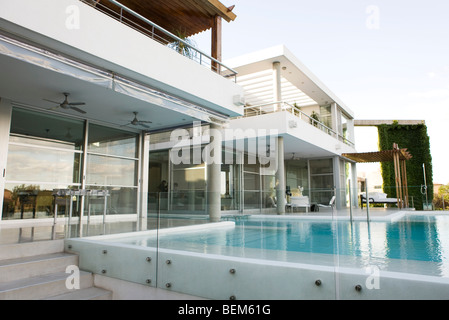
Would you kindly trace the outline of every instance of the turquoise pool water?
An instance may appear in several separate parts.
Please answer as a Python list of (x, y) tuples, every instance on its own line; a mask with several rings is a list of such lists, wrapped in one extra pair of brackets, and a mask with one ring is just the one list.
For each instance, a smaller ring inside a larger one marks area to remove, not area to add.
[[(392, 265), (392, 261), (400, 261), (403, 267), (412, 262), (421, 262), (432, 263), (431, 267), (437, 270), (431, 273), (443, 276), (449, 276), (449, 216), (438, 215), (434, 216), (407, 216), (396, 222), (377, 222), (355, 221), (351, 223), (347, 221), (326, 221), (271, 219), (255, 219), (251, 218), (246, 221), (236, 221), (235, 228), (216, 229), (167, 234), (161, 234), (158, 238), (157, 246), (161, 248), (174, 249), (205, 253), (214, 253), (244, 256), (246, 252), (264, 252), (263, 256), (279, 258), (284, 254), (307, 253), (315, 253), (350, 258), (364, 261), (364, 265), (370, 265), (374, 264), (382, 266)], [(129, 238), (126, 243), (144, 246), (156, 246), (156, 237)]]

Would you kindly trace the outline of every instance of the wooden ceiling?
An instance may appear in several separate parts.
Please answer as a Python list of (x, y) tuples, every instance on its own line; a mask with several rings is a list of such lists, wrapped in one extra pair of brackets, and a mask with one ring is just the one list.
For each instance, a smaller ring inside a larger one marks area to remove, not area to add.
[[(217, 0), (117, 0), (122, 4), (170, 32), (176, 35), (180, 35), (188, 37), (212, 28), (213, 22), (213, 18), (218, 15), (228, 22), (235, 20), (236, 16), (232, 11), (232, 7), (228, 8)], [(109, 8), (115, 12), (119, 12), (118, 8), (113, 4), (106, 0), (99, 0), (100, 4)], [(135, 18), (129, 15), (123, 15), (131, 20), (135, 21)]]

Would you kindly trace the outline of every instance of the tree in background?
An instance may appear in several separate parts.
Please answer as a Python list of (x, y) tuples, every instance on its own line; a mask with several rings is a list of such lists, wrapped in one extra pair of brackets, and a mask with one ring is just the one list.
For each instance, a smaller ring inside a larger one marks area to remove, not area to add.
[[(445, 185), (443, 185), (439, 187), (438, 193), (434, 195), (433, 202), (435, 210), (436, 209), (442, 209), (447, 210), (449, 207), (449, 184)], [(444, 198), (444, 209), (443, 206), (443, 196)]]
[[(430, 151), (430, 140), (427, 132), (427, 128), (425, 124), (413, 125), (399, 125), (396, 120), (392, 125), (378, 125), (379, 145), (379, 150), (392, 150), (394, 142), (398, 144), (400, 148), (407, 148), (413, 158), (406, 162), (408, 189), (410, 201), (410, 206), (414, 206), (417, 210), (423, 210), (423, 204), (426, 200), (425, 192), (427, 192), (428, 203), (432, 204), (433, 193), (432, 157)], [(383, 182), (383, 190), (390, 197), (396, 197), (394, 162), (382, 162), (381, 167)], [(423, 163), (425, 167), (427, 190), (423, 187), (424, 183), (424, 178)]]

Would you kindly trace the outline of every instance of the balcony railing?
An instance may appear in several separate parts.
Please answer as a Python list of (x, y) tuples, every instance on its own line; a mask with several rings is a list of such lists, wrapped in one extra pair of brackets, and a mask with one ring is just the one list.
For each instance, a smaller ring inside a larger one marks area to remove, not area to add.
[(339, 140), (350, 146), (354, 147), (354, 143), (332, 129), (327, 126), (323, 123), (308, 115), (295, 106), (283, 101), (278, 101), (254, 106), (250, 106), (244, 107), (244, 117), (249, 117), (278, 112), (285, 111), (289, 112), (297, 117), (329, 135)]
[[(166, 30), (143, 16), (114, 0), (106, 0), (117, 8), (114, 10), (100, 3), (91, 4), (95, 1), (85, 0), (80, 0), (105, 14), (130, 27), (142, 33), (152, 39), (170, 48), (184, 56), (210, 69), (226, 78), (231, 78), (235, 82), (237, 82), (237, 72), (224, 64), (220, 61), (214, 58), (195, 47), (187, 41)], [(130, 16), (136, 18), (131, 21)]]

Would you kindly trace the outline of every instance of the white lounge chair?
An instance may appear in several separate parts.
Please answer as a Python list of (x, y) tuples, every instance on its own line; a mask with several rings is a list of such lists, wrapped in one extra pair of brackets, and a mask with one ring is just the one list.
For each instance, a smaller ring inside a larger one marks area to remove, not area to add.
[[(397, 204), (398, 199), (394, 198), (387, 198), (387, 193), (373, 192), (368, 194), (370, 204), (372, 203)], [(366, 204), (366, 195), (367, 194), (363, 193), (360, 195), (361, 199), (361, 206), (363, 210), (363, 204)]]
[(333, 209), (335, 205), (336, 196), (332, 196), (332, 198), (330, 200), (328, 205), (318, 204), (318, 207), (328, 208), (332, 208)]

